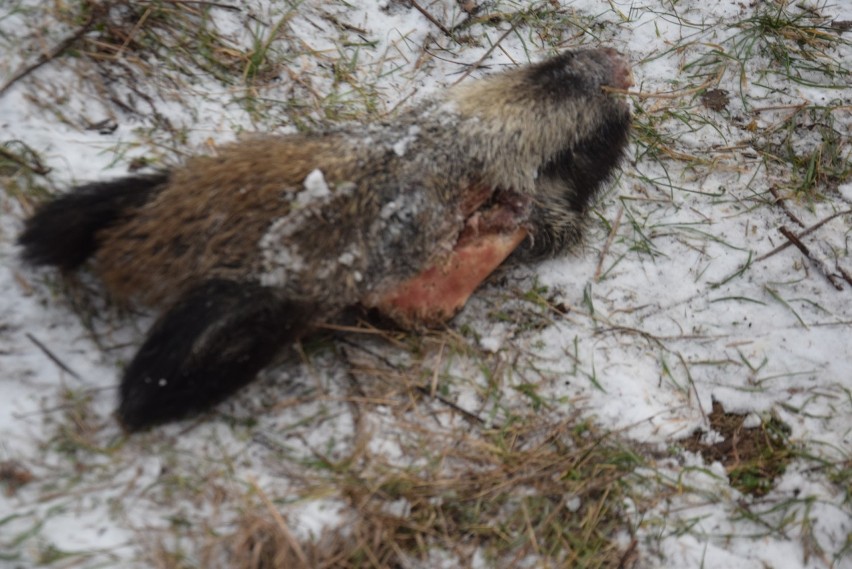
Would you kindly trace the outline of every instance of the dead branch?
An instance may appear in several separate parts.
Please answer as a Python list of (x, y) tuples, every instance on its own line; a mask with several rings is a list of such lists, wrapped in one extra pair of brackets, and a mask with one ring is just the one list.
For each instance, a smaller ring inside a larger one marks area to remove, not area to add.
[(795, 223), (801, 227), (805, 227), (805, 224), (791, 211), (786, 202), (787, 202), (786, 198), (780, 195), (776, 187), (772, 185), (769, 189), (769, 191), (775, 199), (775, 203), (779, 205), (784, 211), (787, 216)]
[(0, 98), (17, 82), (51, 61), (60, 55), (83, 36), (91, 30), (102, 10), (93, 8), (89, 16), (85, 23), (73, 34), (61, 42), (52, 50), (48, 53), (41, 56), (35, 63), (25, 66), (13, 75), (0, 89)]
[(426, 10), (418, 4), (417, 0), (410, 0), (410, 4), (419, 12), (441, 31), (441, 32), (452, 40), (458, 43), (458, 41), (450, 30), (435, 18)]
[[(812, 226), (800, 232), (797, 236), (800, 239), (808, 235), (834, 219), (842, 216), (852, 214), (852, 210), (846, 210), (834, 214), (818, 222)], [(792, 245), (792, 242), (789, 241), (754, 259), (752, 263), (760, 262), (774, 255)], [(745, 267), (741, 267), (736, 270), (738, 272)]]
[(482, 64), (505, 39), (511, 33), (515, 30), (516, 24), (513, 22), (509, 29), (505, 31), (483, 55), (480, 59), (468, 67), (462, 74), (459, 79), (454, 82), (454, 86), (463, 80), (475, 70), (479, 68)]
[(809, 248), (791, 231), (784, 226), (781, 226), (778, 231), (787, 238), (789, 242), (796, 246), (830, 282), (836, 290), (842, 291), (843, 287), (837, 280), (836, 276), (830, 273), (824, 263), (813, 255)]
[(80, 380), (82, 379), (79, 374), (78, 374), (63, 362), (49, 349), (40, 341), (31, 334), (26, 332), (26, 337), (37, 347), (51, 360), (61, 369), (69, 374), (76, 379)]

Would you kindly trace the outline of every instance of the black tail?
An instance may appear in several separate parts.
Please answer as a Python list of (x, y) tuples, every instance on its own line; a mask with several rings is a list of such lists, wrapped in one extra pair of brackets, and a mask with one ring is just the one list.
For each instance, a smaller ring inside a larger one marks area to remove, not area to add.
[(125, 210), (141, 206), (154, 196), (169, 178), (167, 172), (149, 175), (124, 178), (108, 182), (94, 183), (82, 186), (43, 205), (26, 223), (18, 242), (23, 248), (23, 258), (31, 263), (41, 265), (53, 265), (67, 270), (76, 268), (95, 252), (98, 244), (95, 234), (117, 221)]
[(283, 300), (271, 289), (256, 283), (240, 283), (223, 280), (213, 280), (204, 283), (181, 297), (177, 303), (156, 322), (143, 345), (126, 371), (120, 389), (119, 418), (127, 430), (134, 431), (160, 423), (183, 418), (209, 408), (252, 380), (260, 370), (269, 364), (280, 349), (300, 337), (314, 318), (314, 308), (310, 305)]

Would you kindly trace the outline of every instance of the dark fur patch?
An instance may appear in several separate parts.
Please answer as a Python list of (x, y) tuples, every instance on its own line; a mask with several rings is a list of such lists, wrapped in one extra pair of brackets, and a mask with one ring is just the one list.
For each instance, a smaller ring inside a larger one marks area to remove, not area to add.
[(574, 147), (563, 150), (542, 168), (540, 174), (541, 180), (551, 179), (564, 190), (558, 195), (543, 195), (534, 203), (531, 217), (533, 237), (516, 251), (514, 258), (529, 261), (552, 257), (562, 252), (579, 239), (582, 227), (575, 222), (566, 223), (572, 213), (579, 217), (584, 215), (591, 201), (610, 177), (623, 156), (630, 130), (630, 118), (628, 113), (614, 115), (589, 137), (577, 143)]
[(149, 175), (124, 178), (112, 181), (84, 185), (43, 205), (26, 223), (18, 242), (23, 248), (22, 256), (26, 261), (38, 265), (53, 265), (65, 270), (75, 269), (94, 253), (98, 246), (97, 233), (118, 221), (126, 210), (142, 205), (151, 199), (168, 180), (167, 172)]
[(570, 65), (575, 56), (573, 52), (565, 52), (559, 55), (536, 64), (530, 68), (530, 88), (538, 89), (547, 94), (554, 99), (561, 100), (575, 97), (585, 84), (584, 79), (571, 70)]
[(573, 210), (580, 213), (584, 212), (589, 203), (602, 186), (611, 176), (622, 159), (630, 129), (630, 116), (626, 114), (607, 120), (589, 137), (577, 143), (573, 148), (564, 150), (546, 165), (541, 172), (542, 177), (558, 178), (563, 181), (570, 190), (566, 192), (565, 198)]
[(257, 373), (272, 361), (277, 352), (307, 331), (315, 313), (315, 307), (281, 299), (273, 289), (256, 284), (221, 280), (210, 280), (185, 293), (154, 325), (143, 345), (126, 371), (121, 384), (118, 417), (128, 430), (133, 431), (198, 413), (221, 401), (254, 378)]

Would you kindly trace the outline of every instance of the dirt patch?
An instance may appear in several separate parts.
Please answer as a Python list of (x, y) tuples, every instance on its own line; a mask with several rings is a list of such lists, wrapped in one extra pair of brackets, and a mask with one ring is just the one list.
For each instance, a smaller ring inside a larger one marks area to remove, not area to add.
[(702, 105), (711, 110), (718, 112), (725, 110), (727, 108), (729, 101), (728, 91), (721, 89), (711, 89), (704, 92), (701, 96)]
[(33, 481), (34, 477), (28, 468), (19, 462), (11, 460), (0, 461), (0, 487), (3, 487), (6, 495), (11, 496), (21, 487)]
[(710, 444), (706, 442), (708, 432), (698, 429), (682, 444), (688, 450), (700, 453), (707, 463), (718, 461), (725, 467), (731, 485), (740, 491), (755, 496), (763, 496), (771, 489), (775, 481), (784, 471), (793, 456), (789, 443), (789, 427), (774, 417), (767, 420), (761, 419), (760, 424), (753, 427), (746, 426), (747, 415), (726, 413), (720, 404), (714, 401), (712, 411), (708, 417), (713, 430), (724, 438), (720, 441)]

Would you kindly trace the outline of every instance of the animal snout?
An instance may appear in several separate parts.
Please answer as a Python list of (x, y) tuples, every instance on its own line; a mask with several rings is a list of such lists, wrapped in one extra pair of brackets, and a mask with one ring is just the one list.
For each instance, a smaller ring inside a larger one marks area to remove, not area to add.
[(629, 61), (623, 54), (612, 48), (605, 48), (601, 50), (607, 57), (611, 65), (611, 78), (603, 83), (608, 86), (620, 89), (627, 89), (634, 85), (634, 80)]

